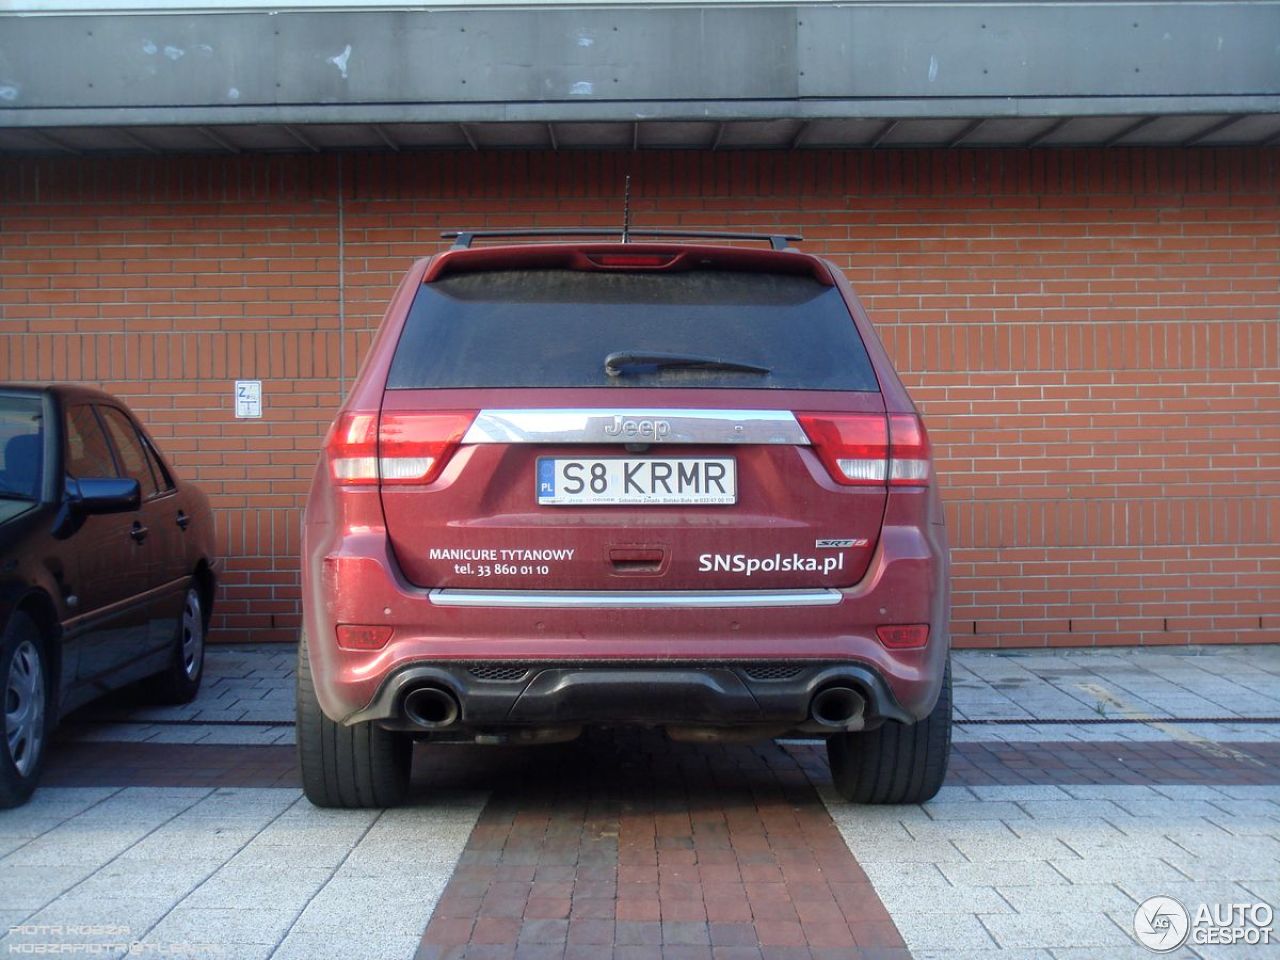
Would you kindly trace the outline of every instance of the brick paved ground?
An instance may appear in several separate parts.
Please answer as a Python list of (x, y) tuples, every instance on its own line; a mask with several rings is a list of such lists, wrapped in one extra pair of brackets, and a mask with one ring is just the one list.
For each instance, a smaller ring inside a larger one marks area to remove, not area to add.
[(596, 738), (587, 746), (512, 763), (496, 788), (425, 933), (419, 959), (486, 958), (490, 960), (591, 960), (612, 956), (618, 960), (760, 960), (764, 958), (907, 958), (902, 939), (796, 761), (775, 746), (692, 747), (670, 744), (658, 735)]
[[(123, 697), (74, 717), (54, 746), (45, 786), (27, 808), (0, 813), (0, 924), (23, 925), (0, 942), (0, 953), (45, 944), (124, 956), (66, 924), (115, 924), (145, 944), (130, 955), (250, 958), (656, 958), (865, 958), (1048, 960), (1147, 957), (1129, 933), (1136, 903), (1158, 892), (1194, 903), (1280, 902), (1280, 727), (1273, 718), (1280, 649), (962, 654), (957, 657), (957, 738), (949, 781), (937, 800), (922, 807), (859, 809), (834, 798), (820, 745), (802, 742), (741, 746), (673, 745), (657, 735), (626, 732), (548, 748), (419, 747), (415, 759), (415, 804), (387, 813), (316, 811), (300, 798), (292, 748), (289, 657), (277, 648), (211, 650), (209, 690), (190, 708), (137, 710)], [(1277, 948), (1186, 947), (1171, 956), (1244, 960), (1278, 953)]]

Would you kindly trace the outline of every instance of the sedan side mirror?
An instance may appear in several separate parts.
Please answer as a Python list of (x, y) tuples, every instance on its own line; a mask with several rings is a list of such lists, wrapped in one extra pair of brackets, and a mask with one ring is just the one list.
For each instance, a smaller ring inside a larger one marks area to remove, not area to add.
[[(87, 515), (107, 514), (133, 511), (140, 507), (140, 483), (134, 478), (85, 478), (73, 482), (78, 485), (78, 496), (74, 500), (68, 495), (68, 501), (80, 512)], [(68, 483), (68, 494), (72, 483)]]
[(64, 539), (74, 534), (83, 524), (86, 516), (127, 512), (138, 509), (141, 501), (140, 486), (136, 479), (107, 477), (74, 479), (67, 477), (63, 501), (55, 518), (52, 534), (56, 539)]

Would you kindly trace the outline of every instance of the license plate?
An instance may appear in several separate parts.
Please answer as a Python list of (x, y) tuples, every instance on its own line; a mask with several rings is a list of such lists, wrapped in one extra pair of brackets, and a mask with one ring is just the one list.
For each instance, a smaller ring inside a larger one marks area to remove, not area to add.
[(544, 457), (537, 460), (537, 503), (544, 505), (674, 505), (689, 504), (720, 505), (736, 503), (736, 461), (731, 458), (591, 458), (577, 459)]

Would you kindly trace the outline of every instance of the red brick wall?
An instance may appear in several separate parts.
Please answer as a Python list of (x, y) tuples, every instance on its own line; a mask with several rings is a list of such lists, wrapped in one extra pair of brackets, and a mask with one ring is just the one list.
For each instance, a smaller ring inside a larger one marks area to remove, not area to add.
[[(440, 228), (615, 224), (624, 173), (634, 175), (634, 221), (645, 226), (797, 230), (850, 274), (930, 424), (945, 485), (955, 562), (954, 633), (966, 646), (1280, 641), (1280, 150), (1112, 150), (1084, 151), (705, 153), (503, 153), (244, 158), (6, 160), (0, 167), (0, 378), (88, 380), (128, 398), (182, 471), (212, 494), (228, 569), (215, 620), (220, 640), (291, 639), (298, 624), (298, 520), (320, 439), (400, 273), (413, 258), (438, 249)], [(231, 380), (263, 378), (267, 416), (259, 422), (232, 419)]]

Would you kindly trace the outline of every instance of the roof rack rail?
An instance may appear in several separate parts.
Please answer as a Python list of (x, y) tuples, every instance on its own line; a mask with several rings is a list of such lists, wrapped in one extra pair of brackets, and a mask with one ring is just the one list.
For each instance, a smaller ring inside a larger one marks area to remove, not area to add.
[(547, 228), (541, 229), (483, 230), (464, 230), (446, 231), (441, 234), (443, 239), (454, 239), (452, 249), (470, 249), (473, 240), (479, 238), (483, 239), (509, 237), (597, 237), (618, 235), (625, 243), (627, 237), (661, 238), (728, 239), (768, 242), (774, 251), (788, 250), (792, 243), (803, 241), (803, 236), (790, 234), (745, 233), (709, 231), (659, 230), (629, 230), (625, 233), (612, 229)]

